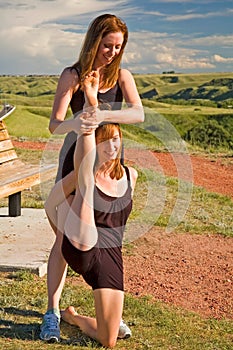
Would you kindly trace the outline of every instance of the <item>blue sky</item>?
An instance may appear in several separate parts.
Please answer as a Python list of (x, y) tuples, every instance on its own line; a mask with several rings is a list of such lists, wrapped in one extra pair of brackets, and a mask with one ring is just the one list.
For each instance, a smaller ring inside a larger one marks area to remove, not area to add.
[(182, 73), (209, 72), (233, 72), (233, 0), (220, 1), (210, 0), (143, 0), (112, 0), (65, 0), (1, 0), (0, 5), (0, 74), (60, 74), (63, 68), (71, 64), (76, 60), (88, 25), (93, 18), (104, 13), (112, 13), (118, 15), (127, 23), (130, 34), (123, 61), (122, 66), (129, 69), (134, 73), (159, 73), (172, 70)]

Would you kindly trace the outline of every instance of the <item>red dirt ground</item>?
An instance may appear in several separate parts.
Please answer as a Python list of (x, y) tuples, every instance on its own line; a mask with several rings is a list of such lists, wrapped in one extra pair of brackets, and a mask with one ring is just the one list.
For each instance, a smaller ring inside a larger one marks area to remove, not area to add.
[[(124, 256), (125, 268), (125, 287), (126, 291), (136, 296), (151, 295), (154, 300), (158, 300), (199, 313), (202, 317), (226, 318), (233, 319), (233, 238), (228, 238), (217, 235), (200, 235), (165, 233), (162, 228), (155, 227), (134, 243), (133, 255)], [(194, 184), (205, 188), (209, 191), (223, 194), (233, 198), (233, 166), (232, 159), (219, 158), (212, 160), (199, 156), (190, 156), (193, 172), (192, 180)], [(177, 167), (169, 153), (149, 153), (144, 151), (126, 150), (126, 157), (140, 165), (147, 166), (152, 163), (155, 156), (155, 167), (166, 175), (177, 176)], [(42, 143), (20, 142), (14, 141), (15, 146), (30, 149), (42, 149), (46, 146)], [(187, 179), (187, 169), (184, 164), (180, 176)]]

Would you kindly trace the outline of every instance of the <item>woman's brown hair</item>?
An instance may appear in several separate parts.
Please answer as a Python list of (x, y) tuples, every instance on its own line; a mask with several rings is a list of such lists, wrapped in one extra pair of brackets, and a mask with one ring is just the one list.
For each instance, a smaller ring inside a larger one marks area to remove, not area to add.
[(77, 68), (80, 72), (80, 77), (81, 81), (89, 72), (93, 70), (93, 66), (100, 43), (103, 38), (110, 33), (122, 32), (123, 36), (123, 41), (120, 52), (113, 60), (110, 64), (105, 67), (103, 79), (103, 83), (101, 84), (101, 88), (107, 88), (111, 87), (115, 84), (117, 80), (121, 61), (125, 46), (128, 40), (128, 29), (125, 23), (119, 18), (114, 15), (110, 14), (103, 14), (94, 19), (91, 23), (86, 34), (84, 42), (78, 60), (72, 67)]
[[(122, 177), (124, 172), (122, 167), (121, 162), (122, 140), (122, 133), (119, 124), (113, 123), (111, 124), (104, 124), (98, 127), (95, 131), (95, 137), (103, 142), (113, 137), (116, 130), (118, 131), (121, 141), (121, 146), (117, 155), (116, 159), (110, 161), (101, 166), (99, 170), (104, 171), (104, 172), (109, 171), (110, 176), (113, 180), (115, 177), (118, 181)], [(99, 159), (97, 158), (96, 162)]]

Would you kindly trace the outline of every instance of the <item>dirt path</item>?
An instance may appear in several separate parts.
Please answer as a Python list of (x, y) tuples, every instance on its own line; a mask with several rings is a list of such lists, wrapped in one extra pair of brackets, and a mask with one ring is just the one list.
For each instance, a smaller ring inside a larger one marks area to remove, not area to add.
[[(194, 311), (205, 317), (224, 318), (233, 319), (233, 238), (226, 238), (216, 235), (205, 236), (185, 234), (167, 234), (160, 228), (153, 227), (147, 234), (136, 241), (132, 256), (124, 256), (125, 266), (125, 285), (126, 291), (138, 296), (149, 294), (155, 299)], [(214, 161), (198, 156), (190, 156), (193, 172), (192, 182), (196, 185), (201, 186), (210, 191), (224, 194), (233, 198), (233, 165), (231, 161), (226, 162), (221, 158)], [(166, 153), (149, 153), (144, 151), (126, 150), (126, 157), (142, 166), (148, 166), (155, 156), (155, 167), (166, 175), (177, 176), (177, 167), (171, 155)], [(15, 146), (30, 149), (44, 149), (44, 143), (14, 142)], [(185, 178), (187, 174), (184, 168), (180, 175)]]
[[(154, 152), (150, 152), (142, 150), (137, 150), (134, 149), (130, 150), (126, 150), (126, 154), (130, 160), (143, 167), (149, 164), (158, 171), (162, 171), (165, 175), (177, 177), (179, 172), (180, 177), (189, 181), (191, 180), (195, 185), (206, 188), (208, 191), (223, 194), (233, 198), (233, 159), (224, 160), (224, 159), (220, 157), (214, 160), (199, 156), (190, 155), (188, 157), (177, 154), (171, 155), (170, 153)], [(190, 170), (185, 167), (191, 165), (192, 171), (192, 175)], [(153, 161), (153, 157), (155, 157), (155, 161)], [(190, 159), (191, 164), (189, 162)]]
[[(233, 238), (226, 238), (216, 235), (205, 236), (186, 234), (167, 234), (160, 228), (153, 227), (146, 235), (135, 242), (134, 256), (125, 256), (125, 283), (127, 291), (138, 296), (149, 294), (156, 300), (160, 300), (198, 313), (205, 317), (224, 318), (233, 319)], [(190, 156), (193, 171), (192, 182), (196, 185), (204, 187), (209, 191), (226, 195), (233, 198), (233, 167), (232, 160), (228, 160), (227, 165), (223, 158), (212, 161), (206, 158), (197, 156)], [(130, 150), (127, 157), (143, 167), (149, 165), (169, 176), (177, 176), (177, 162), (180, 167), (180, 176), (187, 180), (188, 174), (185, 168), (185, 160), (182, 167), (182, 161), (177, 154), (175, 159), (168, 153), (153, 153), (156, 162), (143, 151)]]
[(159, 228), (153, 228), (150, 232), (135, 242), (135, 248), (132, 256), (125, 256), (125, 281), (126, 291), (138, 296), (149, 294), (155, 299), (194, 311), (206, 317), (223, 318), (228, 318), (233, 319), (233, 238), (226, 238), (219, 236), (205, 236), (185, 234), (167, 234)]

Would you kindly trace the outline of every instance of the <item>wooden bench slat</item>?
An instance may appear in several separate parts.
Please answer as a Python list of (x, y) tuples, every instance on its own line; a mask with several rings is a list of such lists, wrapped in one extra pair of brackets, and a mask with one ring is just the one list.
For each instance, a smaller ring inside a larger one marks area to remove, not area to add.
[(35, 173), (39, 172), (39, 168), (35, 165), (25, 164), (18, 159), (15, 160), (8, 163), (5, 163), (0, 166), (0, 189), (2, 185), (2, 184), (6, 184), (19, 179), (26, 176), (25, 175), (25, 174), (34, 176), (34, 172)]
[(46, 181), (51, 178), (55, 177), (57, 168), (54, 164), (46, 166), (40, 168), (33, 166), (22, 164), (21, 168), (18, 167), (16, 172), (7, 170), (9, 171), (7, 178), (3, 178), (4, 172), (4, 168), (7, 167), (0, 168), (0, 198), (3, 198), (15, 193), (19, 192), (23, 190), (39, 184), (43, 181), (40, 180)]
[(1, 129), (0, 132), (0, 141), (9, 139), (9, 135), (6, 129)]
[[(2, 121), (0, 121), (0, 131), (4, 130), (8, 131), (7, 130), (5, 123)], [(7, 131), (7, 133), (8, 133), (8, 132)]]
[(12, 149), (14, 149), (14, 147), (10, 139), (6, 140), (2, 140), (0, 143), (0, 152), (2, 152)]
[(13, 160), (18, 158), (12, 142), (9, 136), (5, 123), (2, 120), (0, 123), (0, 164)]
[(0, 165), (1, 167), (2, 163), (4, 163), (10, 161), (11, 161), (18, 158), (16, 153), (14, 149), (13, 149), (5, 152), (0, 152)]
[(38, 165), (34, 165), (26, 164), (17, 159), (17, 160), (7, 163), (0, 165), (0, 189), (3, 184), (7, 184), (11, 182), (18, 181), (18, 179), (23, 178), (28, 176), (32, 176), (36, 173), (42, 173), (48, 169), (52, 168), (56, 168), (55, 164), (50, 164), (39, 167)]

